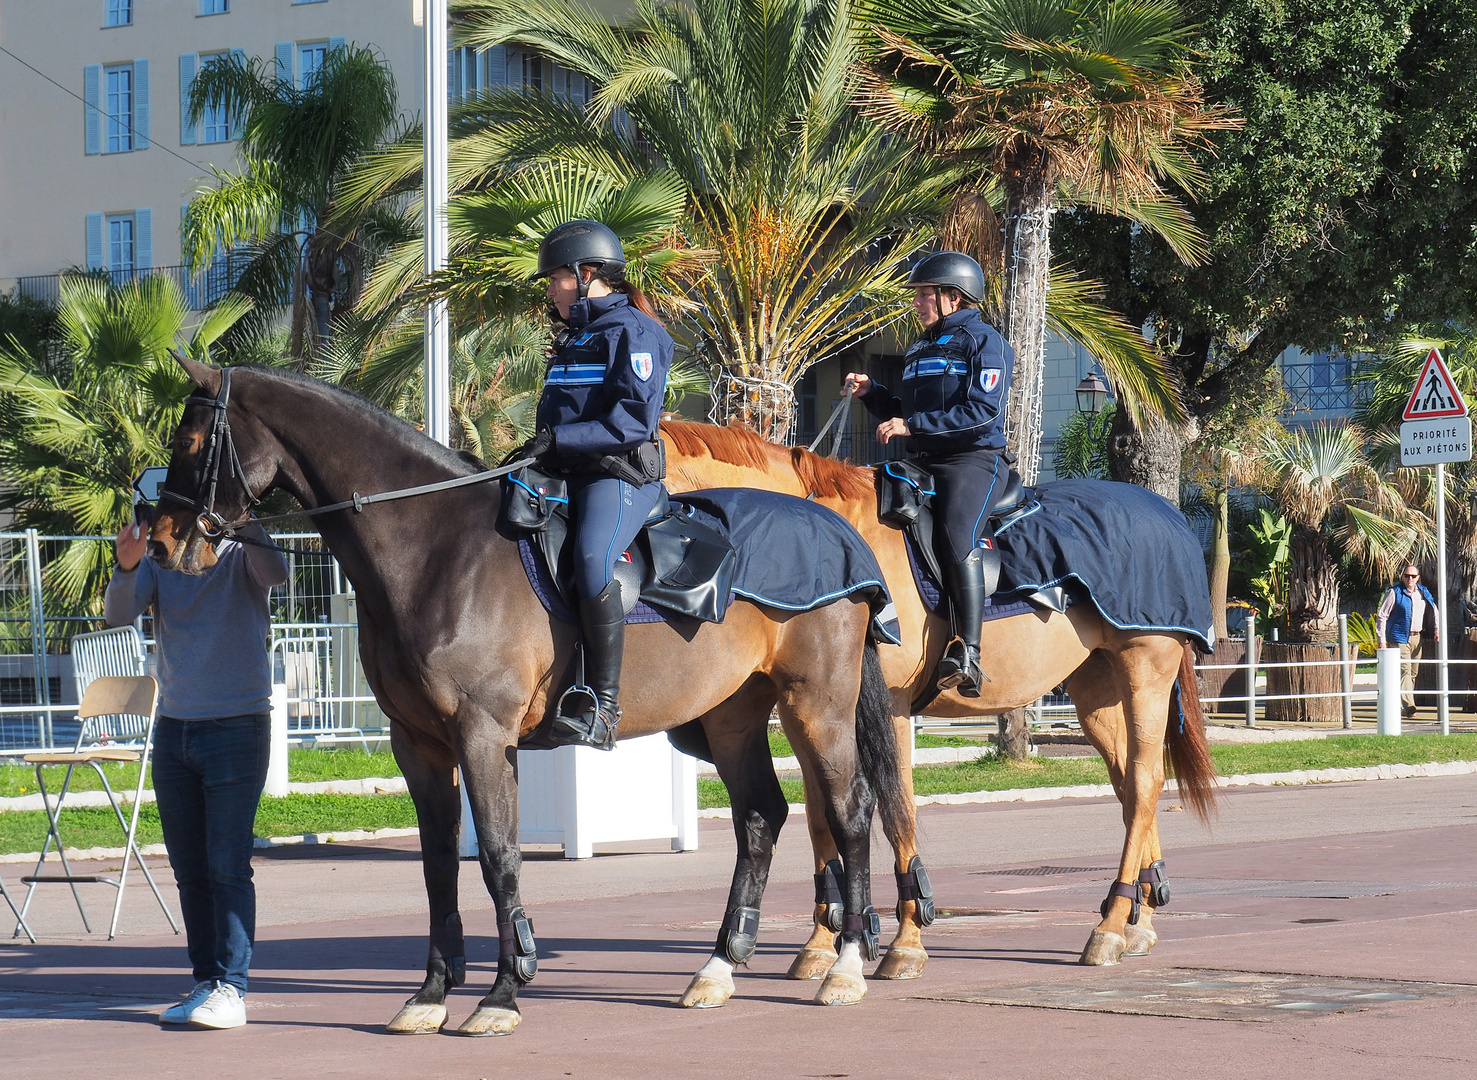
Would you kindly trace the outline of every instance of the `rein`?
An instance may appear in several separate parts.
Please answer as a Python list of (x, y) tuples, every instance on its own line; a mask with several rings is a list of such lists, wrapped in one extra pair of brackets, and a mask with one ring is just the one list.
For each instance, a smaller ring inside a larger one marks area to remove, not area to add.
[[(221, 388), (215, 398), (191, 396), (184, 402), (213, 408), (214, 417), (204, 465), (200, 471), (201, 485), (208, 479), (208, 495), (191, 498), (163, 488), (158, 496), (192, 507), (196, 514), (195, 527), (208, 541), (228, 537), (262, 547), (259, 541), (237, 535), (237, 530), (252, 522), (259, 525), (302, 517), (311, 517), (352, 508), (357, 514), (369, 505), (409, 498), (486, 482), (500, 478), (537, 461), (532, 457), (522, 458), (509, 464), (463, 477), (365, 495), (355, 492), (349, 499), (321, 506), (255, 519), (250, 516), (250, 508), (261, 502), (248, 483), (233, 440), (227, 415), (232, 369), (222, 368)], [(240, 484), (248, 499), (243, 516), (226, 523), (215, 510), (215, 501), (223, 462), (229, 462), (230, 473)]]
[[(849, 382), (842, 396), (812, 443), (807, 449), (811, 452), (815, 452), (832, 426), (840, 416), (844, 409), (849, 414), (854, 392), (854, 386)], [(846, 426), (837, 429), (829, 456), (834, 456), (839, 445)]]

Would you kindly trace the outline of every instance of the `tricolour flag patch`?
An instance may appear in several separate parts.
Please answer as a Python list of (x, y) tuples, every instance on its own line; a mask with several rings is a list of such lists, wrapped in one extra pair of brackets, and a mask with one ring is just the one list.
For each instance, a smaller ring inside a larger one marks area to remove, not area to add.
[(637, 377), (644, 381), (650, 378), (654, 369), (652, 354), (648, 352), (632, 352), (631, 357), (632, 367)]
[(980, 383), (984, 392), (989, 393), (994, 391), (1000, 383), (1002, 376), (1002, 369), (996, 368), (982, 369), (980, 379)]

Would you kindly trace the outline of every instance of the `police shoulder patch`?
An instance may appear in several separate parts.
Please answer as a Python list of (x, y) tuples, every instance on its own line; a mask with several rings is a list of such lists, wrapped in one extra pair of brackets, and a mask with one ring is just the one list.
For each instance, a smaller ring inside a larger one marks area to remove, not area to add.
[(986, 368), (981, 371), (980, 378), (980, 385), (984, 392), (989, 393), (994, 391), (998, 386), (1001, 380), (1003, 371), (999, 368)]
[(650, 378), (655, 368), (651, 352), (633, 352), (630, 357), (633, 370), (638, 377), (644, 381)]

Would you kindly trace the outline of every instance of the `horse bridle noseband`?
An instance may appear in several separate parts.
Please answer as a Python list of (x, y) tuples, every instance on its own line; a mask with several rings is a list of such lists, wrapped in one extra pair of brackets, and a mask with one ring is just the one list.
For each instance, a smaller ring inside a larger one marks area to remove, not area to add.
[[(215, 398), (194, 395), (185, 399), (185, 405), (201, 405), (215, 410), (203, 466), (197, 472), (197, 495), (192, 498), (161, 487), (159, 500), (167, 499), (192, 508), (196, 515), (193, 527), (210, 543), (227, 536), (254, 543), (236, 535), (237, 530), (253, 521), (250, 510), (261, 501), (248, 482), (233, 440), (227, 412), (230, 396), (232, 367), (221, 368), (221, 386)], [(358, 514), (368, 505), (443, 491), (497, 479), (536, 462), (536, 458), (524, 457), (494, 469), (436, 482), (367, 495), (354, 492), (350, 499), (316, 507), (255, 519), (257, 525), (300, 517), (311, 517), (351, 508)], [(247, 501), (240, 517), (227, 523), (214, 509), (223, 463), (227, 463), (231, 474), (240, 484)]]
[[(193, 499), (162, 487), (158, 497), (192, 507), (196, 515), (195, 527), (206, 540), (213, 541), (229, 534), (248, 520), (250, 509), (260, 501), (248, 482), (232, 437), (227, 411), (230, 396), (232, 368), (221, 368), (221, 387), (214, 398), (195, 395), (185, 398), (185, 404), (206, 406), (215, 410), (203, 466), (197, 472), (197, 494)], [(228, 523), (215, 511), (215, 504), (223, 461), (229, 463), (230, 475), (239, 482), (248, 501), (242, 515), (238, 520)]]

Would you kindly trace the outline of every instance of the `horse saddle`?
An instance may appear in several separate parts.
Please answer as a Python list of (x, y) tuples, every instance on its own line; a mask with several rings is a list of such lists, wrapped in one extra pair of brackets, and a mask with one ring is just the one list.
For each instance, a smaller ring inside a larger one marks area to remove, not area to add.
[[(624, 612), (629, 613), (639, 600), (669, 612), (715, 623), (722, 622), (728, 605), (737, 557), (729, 538), (694, 517), (690, 506), (670, 497), (663, 486), (660, 498), (629, 550), (615, 564), (615, 579), (620, 582)], [(544, 560), (562, 601), (572, 610), (579, 610), (573, 583), (573, 545), (570, 540), (567, 482), (528, 466), (506, 477), (499, 524), (528, 534)]]
[[(879, 519), (908, 533), (929, 574), (941, 585), (946, 582), (934, 543), (935, 525), (930, 502), (937, 489), (932, 475), (912, 461), (900, 460), (886, 463), (876, 471)], [(1008, 470), (1006, 482), (992, 501), (986, 515), (993, 534), (997, 534), (1016, 521), (1039, 508), (1033, 492), (1025, 487), (1018, 473), (1011, 466), (1014, 457), (1002, 456)], [(998, 583), (1001, 561), (998, 551), (992, 547), (984, 550), (986, 596), (994, 593)]]

